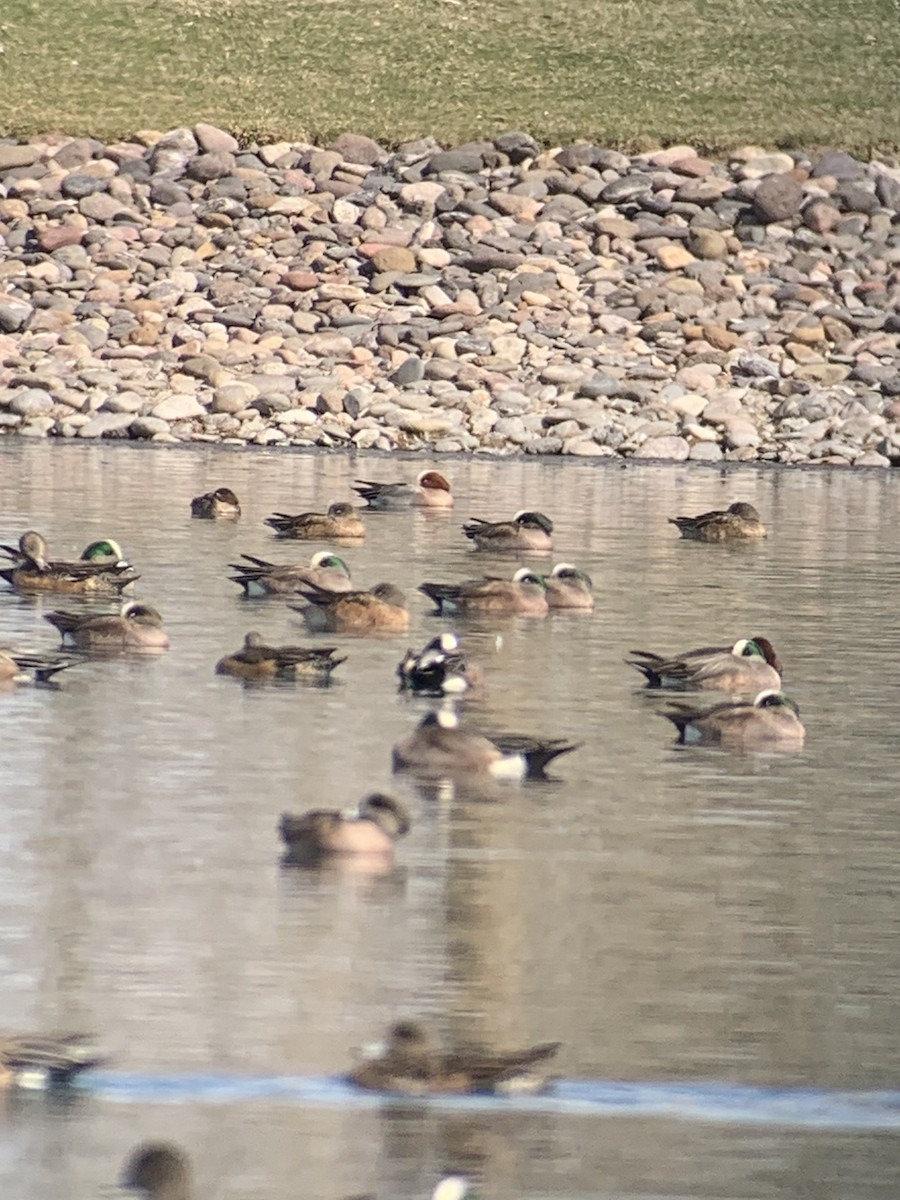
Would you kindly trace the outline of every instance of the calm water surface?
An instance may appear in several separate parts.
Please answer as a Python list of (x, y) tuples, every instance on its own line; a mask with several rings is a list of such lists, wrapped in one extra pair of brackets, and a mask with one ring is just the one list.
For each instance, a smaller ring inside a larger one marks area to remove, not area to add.
[[(261, 522), (274, 509), (297, 513), (348, 497), (352, 479), (414, 477), (420, 461), (268, 452), (37, 444), (0, 440), (0, 540), (37, 527), (64, 558), (99, 536), (114, 536), (143, 574), (136, 594), (162, 609), (173, 647), (160, 658), (86, 662), (62, 676), (61, 687), (0, 694), (5, 750), (0, 786), (0, 942), (4, 1026), (100, 1029), (115, 1063), (69, 1100), (11, 1099), (0, 1124), (0, 1195), (30, 1200), (85, 1200), (115, 1181), (125, 1150), (142, 1137), (175, 1136), (196, 1156), (200, 1197), (331, 1200), (362, 1189), (399, 1200), (424, 1196), (447, 1169), (472, 1173), (486, 1197), (794, 1197), (851, 1200), (900, 1196), (900, 844), (899, 787), (898, 473), (717, 471), (572, 462), (448, 463), (458, 501), (453, 514), (372, 514), (365, 545), (342, 552), (361, 587), (389, 578), (407, 590), (413, 620), (408, 638), (327, 638), (349, 654), (330, 689), (279, 686), (247, 690), (212, 669), (253, 628), (273, 642), (309, 641), (300, 618), (279, 601), (245, 602), (226, 568), (242, 551), (280, 561), (306, 559), (319, 545), (276, 541)], [(570, 559), (594, 576), (596, 612), (459, 627), (486, 665), (487, 687), (466, 714), (486, 729), (573, 736), (583, 743), (545, 784), (458, 795), (390, 776), (389, 748), (429, 707), (395, 693), (393, 671), (402, 651), (445, 627), (415, 585), (514, 570), (520, 561), (473, 553), (458, 527), (468, 515), (502, 518), (526, 506), (553, 516), (558, 550), (535, 566)], [(622, 657), (632, 648), (671, 650), (765, 633), (786, 662), (785, 689), (800, 703), (809, 738), (802, 754), (748, 757), (673, 748), (673, 731)], [(400, 1014), (425, 1017), (448, 1043), (518, 1044), (560, 1038), (558, 1094), (529, 1103), (398, 1103), (354, 1096), (334, 1081), (358, 1046)], [(283, 809), (349, 804), (372, 788), (389, 788), (411, 806), (415, 824), (390, 870), (280, 870), (276, 822)], [(666, 516), (724, 506), (738, 497), (756, 504), (773, 532), (763, 545), (733, 548), (682, 543)], [(0, 643), (57, 645), (41, 615), (66, 600), (0, 595)], [(190, 521), (189, 498), (224, 483), (239, 493), (245, 514), (238, 524)]]

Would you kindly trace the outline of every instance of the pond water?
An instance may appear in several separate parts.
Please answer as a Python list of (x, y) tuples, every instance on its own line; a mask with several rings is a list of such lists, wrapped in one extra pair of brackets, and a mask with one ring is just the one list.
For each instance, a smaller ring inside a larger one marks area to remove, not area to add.
[[(454, 512), (371, 514), (365, 544), (342, 551), (360, 587), (390, 579), (409, 595), (410, 634), (373, 639), (311, 635), (282, 601), (245, 601), (226, 575), (239, 553), (299, 562), (321, 546), (276, 540), (261, 522), (271, 511), (303, 512), (349, 496), (353, 478), (414, 478), (421, 461), (364, 456), (37, 443), (0, 440), (0, 541), (36, 527), (56, 557), (73, 557), (89, 540), (112, 535), (142, 572), (136, 595), (161, 609), (173, 644), (164, 656), (86, 662), (60, 676), (60, 686), (0, 693), (5, 752), (0, 780), (0, 956), (4, 1027), (97, 1029), (113, 1060), (68, 1098), (10, 1097), (0, 1125), (0, 1194), (26, 1200), (86, 1200), (116, 1182), (125, 1151), (143, 1137), (176, 1137), (195, 1156), (199, 1197), (329, 1200), (364, 1191), (395, 1200), (426, 1196), (444, 1171), (470, 1173), (486, 1200), (546, 1197), (800, 1197), (859, 1200), (900, 1196), (900, 893), (898, 472), (734, 470), (579, 462), (461, 460), (444, 463), (457, 497)], [(551, 782), (458, 793), (390, 775), (390, 747), (426, 713), (430, 702), (397, 694), (393, 670), (403, 651), (447, 627), (415, 586), (513, 570), (520, 560), (475, 553), (459, 528), (469, 515), (501, 518), (528, 506), (553, 516), (557, 549), (537, 567), (569, 559), (594, 577), (595, 612), (457, 626), (486, 669), (484, 694), (464, 702), (467, 720), (485, 729), (571, 737), (583, 744), (555, 765)], [(801, 753), (745, 756), (673, 746), (674, 731), (623, 659), (631, 648), (678, 650), (758, 634), (774, 641), (808, 732)], [(425, 1018), (448, 1044), (518, 1045), (560, 1039), (557, 1091), (530, 1101), (397, 1102), (357, 1096), (337, 1081), (356, 1045), (374, 1039), (398, 1015)], [(378, 787), (408, 803), (415, 821), (391, 868), (280, 869), (276, 825), (282, 810), (345, 806)], [(336, 644), (348, 655), (329, 689), (289, 686), (246, 689), (212, 669), (253, 628), (269, 641)], [(734, 548), (682, 542), (666, 516), (724, 506), (738, 498), (756, 504), (771, 530), (767, 542)], [(0, 594), (0, 643), (57, 646), (41, 614), (71, 601)], [(238, 491), (244, 516), (235, 524), (190, 520), (190, 497), (223, 484)]]

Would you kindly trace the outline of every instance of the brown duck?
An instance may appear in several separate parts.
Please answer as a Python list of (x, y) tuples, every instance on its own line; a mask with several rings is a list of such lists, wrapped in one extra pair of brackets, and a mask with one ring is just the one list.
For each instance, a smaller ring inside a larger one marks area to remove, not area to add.
[(425, 1028), (418, 1022), (406, 1020), (396, 1022), (389, 1028), (385, 1045), (377, 1048), (347, 1075), (349, 1082), (363, 1089), (419, 1096), (446, 1094), (487, 1094), (507, 1095), (539, 1092), (547, 1086), (548, 1076), (542, 1065), (557, 1053), (561, 1043), (555, 1042), (542, 1044), (515, 1052), (443, 1051), (434, 1046)]

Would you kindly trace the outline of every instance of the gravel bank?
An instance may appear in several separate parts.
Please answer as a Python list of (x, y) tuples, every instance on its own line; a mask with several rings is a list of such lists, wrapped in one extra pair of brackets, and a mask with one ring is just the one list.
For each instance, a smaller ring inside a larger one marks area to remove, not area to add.
[(200, 125), (113, 144), (58, 136), (0, 147), (0, 432), (13, 435), (421, 450), (436, 454), (462, 451), (881, 466), (900, 462), (900, 166), (831, 152), (809, 157), (743, 147), (726, 163), (707, 161), (687, 145), (633, 157), (586, 143), (543, 151), (523, 132), (449, 149), (425, 140), (389, 152), (366, 137), (347, 134), (326, 148), (284, 143), (243, 148), (223, 130)]

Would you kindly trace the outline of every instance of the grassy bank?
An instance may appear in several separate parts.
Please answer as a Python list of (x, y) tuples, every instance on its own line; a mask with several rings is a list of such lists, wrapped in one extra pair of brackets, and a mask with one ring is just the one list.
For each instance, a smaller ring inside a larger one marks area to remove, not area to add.
[(896, 0), (664, 0), (5, 0), (0, 9), (0, 133), (22, 135), (56, 129), (110, 139), (148, 128), (165, 129), (205, 119), (252, 138), (309, 138), (320, 143), (349, 128), (391, 144), (430, 133), (449, 144), (517, 127), (552, 145), (584, 137), (625, 148), (683, 140), (713, 150), (749, 142), (785, 146), (839, 145), (862, 153), (899, 147), (900, 16)]

